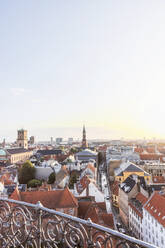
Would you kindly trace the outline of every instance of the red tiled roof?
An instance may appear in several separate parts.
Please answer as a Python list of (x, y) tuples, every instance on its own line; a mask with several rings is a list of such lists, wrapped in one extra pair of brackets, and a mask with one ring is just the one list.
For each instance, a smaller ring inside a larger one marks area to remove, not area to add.
[(82, 201), (84, 202), (79, 202), (78, 215), (78, 217), (85, 219), (91, 218), (92, 222), (106, 226), (110, 228), (114, 228), (113, 218), (112, 214), (108, 214), (107, 215), (106, 208), (105, 202), (95, 203), (97, 202), (86, 201)]
[(92, 221), (93, 222), (99, 224), (99, 218), (98, 211), (96, 206), (93, 206), (89, 207), (85, 216), (85, 220), (86, 219), (90, 218)]
[(147, 202), (148, 198), (144, 196), (140, 191), (136, 196), (136, 199), (143, 205)]
[(85, 215), (89, 207), (92, 203), (91, 201), (80, 201), (78, 204), (79, 208), (78, 206), (78, 216), (79, 218), (83, 218), (84, 220), (85, 216)]
[(106, 203), (104, 202), (98, 202), (96, 203), (97, 205), (102, 211), (106, 211)]
[[(142, 206), (147, 202), (148, 198), (144, 196), (140, 191), (136, 196), (136, 198), (135, 196), (136, 200), (138, 200), (141, 204)], [(142, 212), (137, 208), (135, 207), (133, 203), (130, 202), (129, 205), (134, 211), (134, 213), (135, 211), (137, 215), (142, 218), (143, 216), (142, 217)]]
[[(66, 188), (63, 190), (44, 191), (39, 191), (23, 192), (19, 192), (20, 198), (20, 200), (26, 202), (30, 203), (35, 204), (39, 201), (43, 204), (43, 206), (51, 209), (64, 208), (71, 208), (79, 206), (77, 200), (69, 190), (70, 189)], [(17, 192), (16, 192), (10, 196), (12, 197), (10, 198), (14, 199), (18, 197)]]
[(154, 184), (161, 183), (165, 183), (165, 178), (162, 176), (154, 176), (153, 175), (152, 180)]
[(105, 225), (110, 228), (114, 229), (114, 225), (113, 216), (112, 214), (102, 213), (101, 217), (102, 217), (103, 220)]
[(87, 201), (80, 201), (78, 205), (79, 205), (78, 212), (78, 216), (81, 218), (85, 218), (85, 216), (87, 212), (90, 207), (94, 206), (98, 209), (98, 213), (102, 212), (106, 212), (106, 206), (105, 202), (99, 202), (95, 203), (97, 202)]
[(146, 151), (149, 153), (155, 153), (155, 148), (154, 147), (152, 148), (146, 148)]
[(143, 160), (158, 160), (163, 158), (164, 156), (165, 155), (160, 155), (155, 153), (151, 154), (152, 153), (148, 154), (150, 153), (146, 154), (140, 153), (140, 159)]
[(153, 194), (147, 203), (145, 204), (144, 209), (146, 209), (150, 214), (151, 215), (162, 225), (165, 227), (165, 194), (160, 194), (160, 191), (159, 193), (155, 192)]
[(89, 177), (85, 175), (85, 176), (82, 177), (79, 182), (78, 181), (76, 185), (77, 191), (80, 195), (88, 185), (89, 185), (90, 181)]
[(13, 193), (11, 194), (10, 199), (16, 200), (20, 201), (21, 200), (20, 193), (17, 186), (16, 187)]
[(0, 182), (4, 183), (4, 185), (9, 185), (14, 183), (12, 179), (11, 181), (11, 178), (12, 174), (8, 173), (4, 174), (3, 174), (0, 179)]
[(140, 148), (138, 147), (133, 150), (138, 153), (142, 153), (144, 151), (143, 148)]

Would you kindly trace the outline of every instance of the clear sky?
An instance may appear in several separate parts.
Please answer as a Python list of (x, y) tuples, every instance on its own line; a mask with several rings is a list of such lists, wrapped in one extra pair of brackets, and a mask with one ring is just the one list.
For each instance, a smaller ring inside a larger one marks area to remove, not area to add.
[(4, 137), (12, 141), (16, 138), (16, 130), (22, 127), (28, 129), (30, 135), (35, 135), (38, 140), (47, 139), (51, 136), (76, 137), (81, 138), (82, 124), (86, 125), (88, 138), (139, 138), (148, 137), (165, 138), (165, 13), (165, 0), (140, 0), (136, 1), (128, 0), (46, 0), (18, 0), (12, 1), (6, 0), (1, 2), (0, 11), (0, 101), (1, 112), (0, 125), (0, 140)]

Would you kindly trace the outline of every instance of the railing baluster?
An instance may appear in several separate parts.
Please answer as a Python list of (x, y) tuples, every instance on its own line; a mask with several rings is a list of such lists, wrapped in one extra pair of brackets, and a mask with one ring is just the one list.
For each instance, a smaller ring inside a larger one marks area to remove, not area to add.
[(124, 247), (151, 248), (157, 248), (156, 246), (123, 234), (111, 229), (94, 223), (89, 219), (85, 220), (72, 216), (53, 210), (43, 207), (41, 203), (34, 204), (8, 199), (0, 198), (0, 243), (2, 248), (16, 247), (23, 248), (23, 247), (30, 248), (59, 248), (58, 244), (62, 241), (62, 247), (79, 247), (83, 248), (94, 247), (92, 248), (102, 247), (106, 248), (113, 247), (122, 247), (124, 243)]
[(41, 248), (42, 242), (42, 212), (41, 207), (43, 207), (43, 205), (39, 202), (37, 202), (36, 207), (38, 214), (37, 212), (38, 220), (38, 245), (37, 243), (38, 247), (36, 248)]

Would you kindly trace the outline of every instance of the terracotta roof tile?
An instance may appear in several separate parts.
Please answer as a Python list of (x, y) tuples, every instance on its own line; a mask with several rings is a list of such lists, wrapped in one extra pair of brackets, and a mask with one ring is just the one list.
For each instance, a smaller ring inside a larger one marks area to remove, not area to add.
[(78, 214), (79, 218), (83, 218), (84, 220), (85, 216), (85, 215), (89, 207), (92, 203), (91, 201), (81, 201), (83, 202), (80, 201), (78, 205), (79, 206), (78, 209)]
[(99, 218), (98, 211), (96, 206), (91, 206), (88, 210), (85, 216), (85, 220), (86, 219), (90, 218), (92, 221), (93, 222), (99, 224)]
[(136, 196), (136, 199), (143, 205), (147, 202), (148, 198), (144, 196), (140, 191)]
[(104, 202), (98, 202), (96, 203), (97, 205), (102, 211), (106, 211), (106, 203)]
[(165, 183), (165, 178), (162, 176), (154, 176), (153, 175), (152, 180), (154, 184), (161, 183)]
[(4, 183), (4, 185), (9, 185), (13, 184), (12, 175), (13, 174), (7, 173), (6, 173), (2, 175), (0, 179), (0, 182)]
[(101, 217), (102, 217), (103, 220), (105, 225), (110, 228), (114, 229), (114, 225), (113, 216), (112, 214), (102, 213)]
[(141, 153), (140, 155), (140, 159), (143, 160), (158, 160), (163, 158), (164, 156), (165, 155), (161, 155), (154, 153), (155, 154), (151, 153), (153, 154), (149, 153), (147, 154)]
[[(35, 204), (39, 201), (46, 207), (51, 209), (64, 208), (69, 208), (78, 207), (78, 203), (77, 200), (69, 190), (70, 189), (66, 188), (63, 190), (44, 191), (39, 191), (23, 192), (19, 192), (20, 196), (20, 200), (34, 204)], [(17, 196), (16, 191), (13, 196), (14, 197), (16, 197)], [(13, 200), (12, 196), (11, 197)]]
[(138, 147), (134, 149), (134, 152), (141, 153), (143, 152), (143, 148), (140, 148)]
[(154, 192), (153, 194), (147, 203), (145, 204), (144, 209), (146, 209), (150, 214), (151, 215), (162, 225), (165, 227), (165, 194), (162, 193), (161, 195), (160, 191), (158, 194), (158, 192)]
[(21, 200), (20, 193), (17, 186), (16, 187), (13, 193), (11, 194), (10, 199), (12, 199), (20, 201)]
[(89, 177), (85, 175), (85, 176), (82, 177), (78, 183), (77, 181), (76, 188), (78, 193), (81, 194), (88, 185), (89, 185), (90, 181)]

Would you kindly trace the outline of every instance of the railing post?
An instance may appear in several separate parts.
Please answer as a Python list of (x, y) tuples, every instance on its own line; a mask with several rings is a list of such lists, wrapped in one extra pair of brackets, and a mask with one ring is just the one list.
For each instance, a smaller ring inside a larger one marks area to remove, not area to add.
[(38, 242), (37, 246), (39, 246), (36, 248), (41, 248), (42, 242), (42, 209), (41, 211), (40, 207), (44, 207), (43, 206), (39, 200), (36, 205), (36, 208), (38, 212), (38, 240), (37, 244)]
[(92, 222), (90, 218), (88, 218), (87, 223), (87, 224), (89, 228), (89, 234), (88, 247), (90, 248), (94, 247), (93, 241), (92, 238), (92, 226), (91, 228)]

